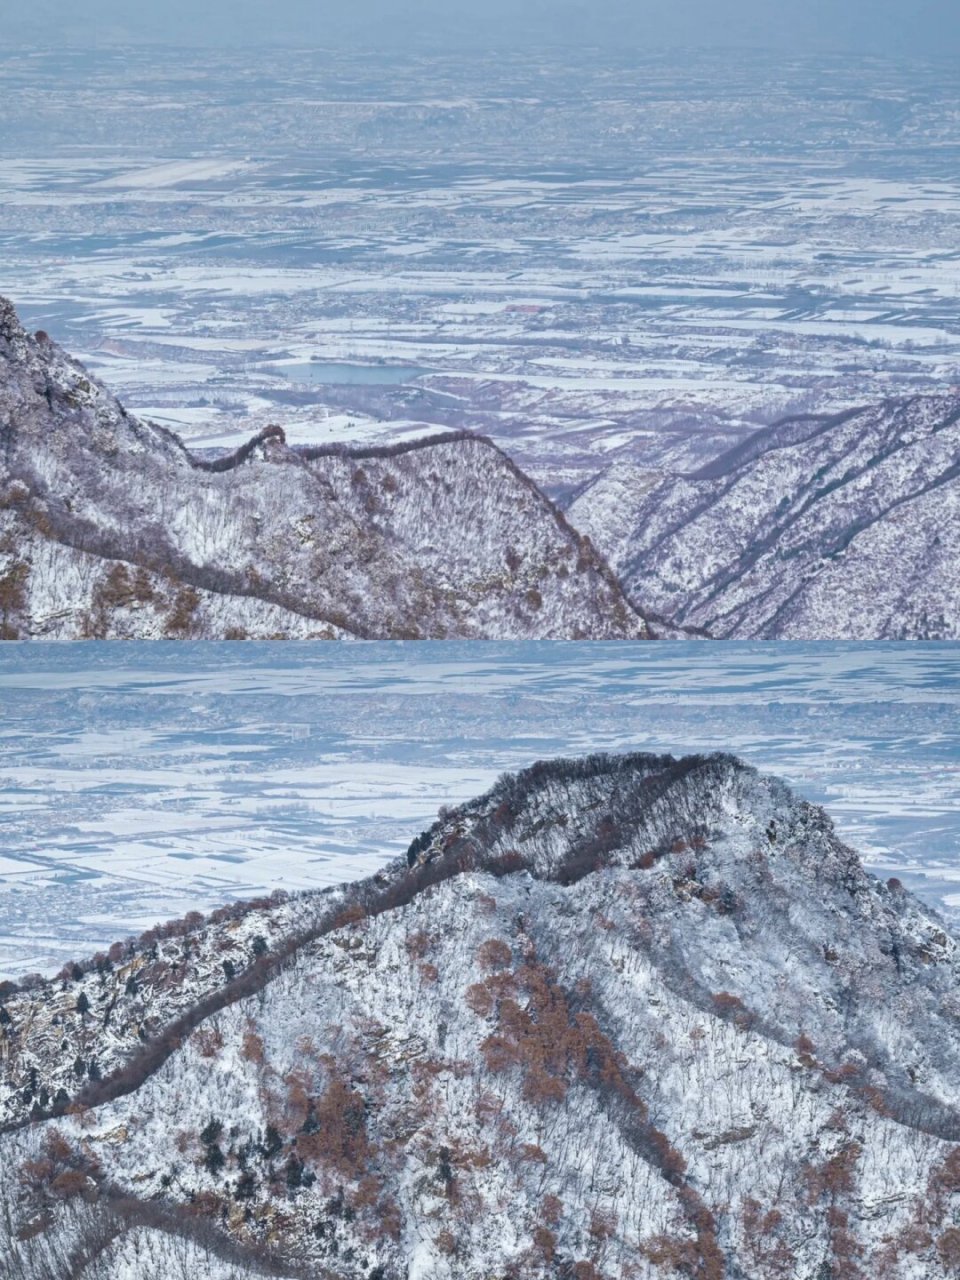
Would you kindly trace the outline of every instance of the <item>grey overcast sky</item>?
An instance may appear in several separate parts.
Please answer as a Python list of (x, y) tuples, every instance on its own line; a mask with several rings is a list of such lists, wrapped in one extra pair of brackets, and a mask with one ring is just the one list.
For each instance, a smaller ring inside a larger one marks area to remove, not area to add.
[(260, 42), (295, 45), (350, 44), (375, 48), (416, 46), (425, 42), (458, 47), (584, 43), (653, 50), (666, 46), (777, 48), (794, 52), (838, 51), (863, 53), (960, 56), (960, 0), (3, 0), (3, 47), (19, 42), (105, 44), (120, 40), (200, 44), (247, 44)]

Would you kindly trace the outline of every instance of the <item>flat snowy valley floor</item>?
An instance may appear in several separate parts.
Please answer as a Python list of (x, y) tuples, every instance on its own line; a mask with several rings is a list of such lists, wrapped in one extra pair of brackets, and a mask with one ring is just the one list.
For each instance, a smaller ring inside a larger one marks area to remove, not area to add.
[(31, 326), (48, 331), (108, 384), (135, 413), (173, 427), (196, 448), (233, 447), (270, 421), (282, 422), (293, 442), (401, 440), (435, 427), (467, 427), (490, 435), (539, 483), (561, 497), (618, 460), (669, 473), (695, 469), (783, 413), (832, 410), (956, 384), (960, 367), (957, 94), (953, 67), (847, 58), (780, 61), (757, 54), (605, 58), (544, 53), (503, 58), (393, 58), (306, 51), (147, 52), (0, 54), (5, 129), (0, 136), (0, 288)]
[(404, 849), (443, 805), (456, 805), (484, 791), (499, 774), (544, 758), (598, 751), (730, 752), (789, 781), (805, 798), (825, 805), (842, 833), (880, 875), (896, 875), (950, 915), (960, 908), (960, 654), (956, 645), (756, 644), (542, 644), (382, 643), (346, 646), (292, 643), (196, 644), (6, 644), (0, 648), (0, 976), (47, 970), (160, 920), (280, 887), (293, 891), (361, 877)]

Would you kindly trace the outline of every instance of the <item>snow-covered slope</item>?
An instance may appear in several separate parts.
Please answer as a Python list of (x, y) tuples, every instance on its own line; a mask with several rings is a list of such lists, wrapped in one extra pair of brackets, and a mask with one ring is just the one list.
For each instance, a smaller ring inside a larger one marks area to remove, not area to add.
[(130, 417), (114, 398), (44, 335), (27, 336), (9, 303), (0, 299), (0, 634), (9, 637), (302, 637), (629, 638), (646, 636), (645, 624), (629, 606), (608, 566), (541, 493), (496, 447), (481, 438), (456, 434), (395, 449), (288, 449), (279, 428), (268, 431), (232, 458), (211, 463), (192, 458), (174, 435)]
[(796, 418), (760, 432), (695, 475), (660, 478), (624, 464), (614, 466), (576, 497), (567, 514), (610, 560), (631, 598), (653, 613), (730, 638), (960, 638), (960, 393), (886, 402), (831, 418)]
[[(82, 1258), (69, 1275), (96, 1280), (119, 1258), (131, 1280), (181, 1272), (163, 1260), (165, 1250), (208, 1275), (229, 1275), (240, 1248), (254, 1275), (273, 1263), (281, 1274), (353, 1278), (652, 1277), (935, 1280), (955, 1274), (960, 1256), (960, 957), (942, 923), (899, 886), (870, 879), (822, 812), (729, 756), (675, 759), (637, 755), (540, 764), (441, 819), (412, 843), (407, 861), (336, 895), (259, 905), (241, 918), (180, 926), (158, 960), (134, 945), (109, 964), (2, 997), (3, 1077), (19, 1091), (63, 1078), (61, 1057), (97, 1057), (99, 1081), (80, 1071), (65, 1115), (10, 1126), (0, 1139), (0, 1250), (13, 1280), (56, 1276), (50, 1257)], [(171, 988), (194, 992), (204, 1015), (186, 1020)], [(150, 1017), (147, 1037), (118, 1038), (116, 1025)], [(239, 960), (232, 977), (212, 965), (220, 945)]]

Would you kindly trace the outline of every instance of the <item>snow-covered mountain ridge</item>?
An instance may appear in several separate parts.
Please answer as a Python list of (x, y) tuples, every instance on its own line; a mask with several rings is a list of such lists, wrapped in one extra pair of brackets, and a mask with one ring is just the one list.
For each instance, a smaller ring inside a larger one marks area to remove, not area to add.
[(212, 464), (195, 458), (165, 429), (138, 421), (45, 335), (28, 336), (9, 303), (0, 298), (0, 635), (9, 638), (317, 637), (328, 638), (642, 638), (648, 633), (605, 562), (501, 451), (481, 437), (453, 434), (392, 449), (289, 449), (279, 429), (265, 432), (237, 455)]
[[(5, 1115), (16, 1120), (0, 1138), (0, 1251), (14, 1280), (227, 1273), (240, 1247), (250, 1274), (362, 1277), (689, 1277), (946, 1278), (960, 1265), (960, 1053), (960, 955), (943, 923), (897, 884), (873, 880), (821, 811), (733, 758), (625, 756), (541, 763), (442, 817), (412, 843), (407, 858), (356, 887), (188, 923), (45, 983), (0, 995)], [(72, 1073), (65, 1115), (41, 1120), (38, 1096)], [(184, 1022), (191, 992), (206, 1016)], [(85, 1261), (56, 1271), (68, 1255)]]
[(950, 639), (960, 637), (960, 391), (891, 401), (835, 416), (794, 418), (762, 430), (693, 475), (663, 477), (623, 464), (610, 468), (576, 497), (567, 510), (572, 521), (607, 555), (629, 594), (651, 611), (679, 624), (703, 628), (716, 638), (803, 639)]

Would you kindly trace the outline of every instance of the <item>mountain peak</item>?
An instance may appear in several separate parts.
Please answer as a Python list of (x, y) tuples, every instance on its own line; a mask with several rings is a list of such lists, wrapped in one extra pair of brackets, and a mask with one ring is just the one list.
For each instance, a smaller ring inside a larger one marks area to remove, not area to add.
[(643, 638), (649, 633), (604, 561), (528, 478), (491, 442), (461, 432), (392, 447), (329, 446), (290, 450), (270, 428), (235, 453), (212, 462), (192, 457), (173, 433), (130, 416), (106, 389), (48, 339), (28, 336), (7, 303), (0, 357), (0, 578), (5, 584), (0, 624), (6, 636), (154, 638), (314, 637), (325, 638)]
[[(822, 811), (730, 755), (677, 757), (635, 754), (540, 762), (440, 817), (401, 860), (362, 885), (302, 898), (273, 900), (159, 928), (37, 988), (0, 990), (1, 1098), (7, 1117), (32, 1108), (36, 1120), (0, 1134), (0, 1246), (21, 1265), (13, 1280), (37, 1280), (52, 1249), (79, 1259), (77, 1280), (107, 1280), (131, 1256), (150, 1257), (161, 1275), (186, 1251), (195, 1270), (215, 1276), (226, 1262), (279, 1275), (335, 1274), (344, 1280), (567, 1275), (583, 1280), (750, 1277), (944, 1279), (954, 1273), (954, 1219), (960, 1207), (960, 968), (956, 943), (936, 917), (902, 889), (870, 878)], [(59, 1097), (59, 1119), (42, 1119)]]

